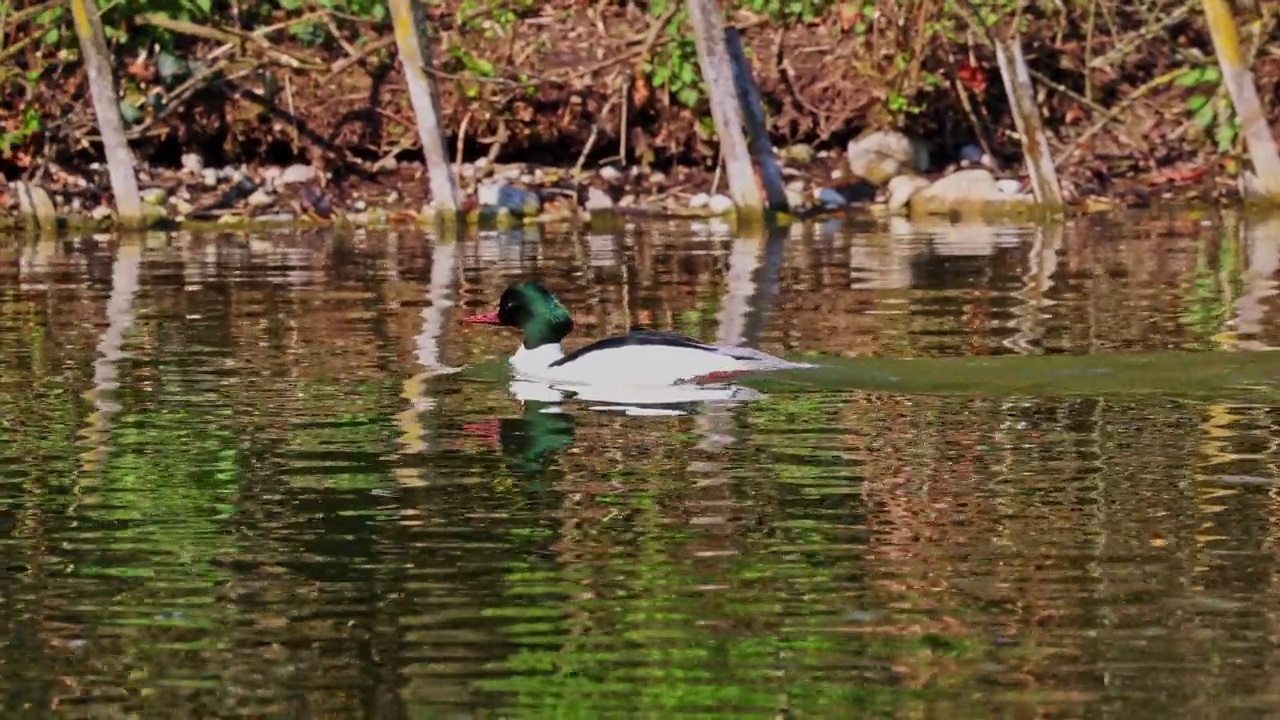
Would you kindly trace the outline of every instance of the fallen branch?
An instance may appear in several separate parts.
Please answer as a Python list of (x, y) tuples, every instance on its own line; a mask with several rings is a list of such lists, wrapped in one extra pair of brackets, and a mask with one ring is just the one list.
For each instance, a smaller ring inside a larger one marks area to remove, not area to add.
[(1137, 89), (1107, 113), (1081, 135), (1054, 163), (1059, 167), (1068, 161), (1090, 139), (1112, 121), (1121, 115), (1133, 105), (1155, 89), (1172, 82), (1185, 73), (1185, 69), (1179, 68), (1152, 79)]
[(189, 36), (232, 44), (244, 43), (262, 53), (274, 62), (292, 69), (325, 70), (328, 66), (277, 48), (260, 35), (250, 32), (209, 27), (185, 21), (173, 19), (159, 14), (152, 13), (140, 15), (137, 19), (141, 23)]

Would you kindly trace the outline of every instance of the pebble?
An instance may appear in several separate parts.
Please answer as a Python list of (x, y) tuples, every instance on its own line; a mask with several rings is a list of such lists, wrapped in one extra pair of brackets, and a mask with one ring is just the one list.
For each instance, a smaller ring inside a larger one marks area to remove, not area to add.
[(362, 199), (359, 199), (353, 202), (352, 206), (355, 211), (360, 212), (364, 211), (369, 207), (366, 201)]
[(541, 208), (540, 200), (537, 194), (529, 190), (499, 182), (487, 182), (481, 184), (477, 189), (477, 200), (480, 205), (500, 209), (504, 209), (516, 214), (525, 215), (536, 215)]
[(186, 153), (181, 156), (181, 165), (183, 170), (191, 174), (201, 174), (205, 168), (203, 160), (199, 154), (195, 153)]
[(315, 168), (309, 165), (297, 164), (293, 164), (281, 171), (275, 181), (276, 186), (284, 186), (295, 184), (310, 182), (316, 179), (318, 174)]
[(213, 168), (206, 168), (201, 172), (202, 182), (206, 188), (215, 188), (219, 185), (220, 179), (220, 174), (218, 170)]
[(724, 214), (735, 208), (733, 200), (727, 196), (722, 194), (718, 194), (711, 197), (707, 206), (710, 211), (715, 214)]
[(168, 197), (167, 191), (163, 188), (157, 187), (142, 189), (140, 196), (143, 202), (148, 204), (157, 206), (162, 205), (167, 201)]
[(811, 145), (801, 143), (783, 148), (778, 155), (785, 161), (801, 164), (808, 164), (812, 162), (815, 154)]
[(607, 165), (600, 168), (598, 172), (599, 177), (606, 182), (613, 183), (621, 181), (623, 177), (623, 173), (615, 167), (611, 165)]
[(1022, 191), (1022, 183), (1018, 180), (1010, 178), (996, 180), (996, 187), (1001, 191), (1007, 194), (1014, 195), (1019, 195)]
[(109, 219), (113, 216), (113, 211), (109, 206), (100, 204), (91, 209), (89, 214), (91, 219), (95, 221), (101, 221)]
[(261, 207), (269, 205), (273, 202), (272, 196), (266, 191), (260, 188), (252, 193), (247, 199), (247, 203), (252, 207)]
[(690, 198), (688, 207), (692, 209), (702, 209), (708, 207), (710, 203), (711, 197), (708, 193), (698, 193)]
[(587, 191), (587, 196), (584, 207), (588, 211), (602, 211), (614, 209), (614, 203), (611, 197), (607, 193), (600, 189), (595, 187), (589, 187)]
[(819, 207), (826, 209), (836, 209), (846, 207), (848, 203), (845, 197), (835, 190), (828, 187), (814, 188), (813, 195), (814, 199)]

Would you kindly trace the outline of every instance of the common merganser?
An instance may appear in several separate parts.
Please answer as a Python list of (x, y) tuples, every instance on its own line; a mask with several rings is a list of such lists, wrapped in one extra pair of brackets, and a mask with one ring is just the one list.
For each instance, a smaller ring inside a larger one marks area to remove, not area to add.
[(633, 330), (627, 334), (597, 341), (565, 355), (560, 342), (575, 328), (569, 313), (554, 295), (539, 283), (530, 281), (509, 286), (503, 293), (497, 310), (463, 318), (463, 322), (520, 328), (524, 341), (509, 361), (514, 374), (521, 378), (561, 385), (666, 386), (689, 383), (711, 383), (748, 373), (809, 368), (813, 364), (792, 362), (746, 347), (714, 345), (683, 336), (647, 330)]

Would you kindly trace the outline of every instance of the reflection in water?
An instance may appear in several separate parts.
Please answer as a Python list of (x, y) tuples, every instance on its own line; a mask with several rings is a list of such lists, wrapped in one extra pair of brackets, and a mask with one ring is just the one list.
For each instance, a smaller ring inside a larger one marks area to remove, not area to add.
[[(1259, 712), (1274, 705), (1276, 526), (1277, 435), (1275, 394), (912, 395), (845, 387), (769, 394), (752, 402), (698, 403), (663, 418), (594, 411), (592, 398), (513, 398), (502, 363), (511, 340), (453, 324), (454, 307), (487, 305), (512, 278), (538, 276), (575, 309), (581, 343), (643, 325), (785, 354), (818, 350), (832, 356), (1080, 355), (1142, 350), (1276, 347), (1276, 235), (1265, 222), (1092, 218), (1056, 229), (891, 225), (889, 234), (840, 223), (739, 238), (714, 225), (649, 224), (585, 237), (517, 230), (443, 242), (411, 233), (152, 236), (145, 245), (79, 240), (0, 246), (0, 550), (0, 682), (9, 716), (391, 717), (1095, 715), (1199, 716)], [(1208, 364), (1244, 353), (1204, 352)]]

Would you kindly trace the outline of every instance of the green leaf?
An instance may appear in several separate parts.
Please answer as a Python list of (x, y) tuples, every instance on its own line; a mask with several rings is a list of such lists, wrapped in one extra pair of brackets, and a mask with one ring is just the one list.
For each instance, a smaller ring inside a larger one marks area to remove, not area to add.
[(1174, 81), (1174, 85), (1180, 87), (1192, 87), (1201, 83), (1203, 74), (1201, 68), (1188, 68), (1185, 72), (1178, 76)]
[(1206, 103), (1195, 113), (1194, 120), (1197, 125), (1202, 129), (1206, 129), (1212, 125), (1216, 117), (1215, 110), (1211, 104)]
[(700, 99), (701, 95), (694, 87), (684, 87), (676, 93), (677, 100), (682, 104), (688, 107), (695, 107)]
[(1210, 99), (1208, 95), (1197, 94), (1187, 100), (1187, 108), (1193, 112), (1198, 112), (1204, 107), (1209, 104)]
[(1218, 83), (1222, 80), (1221, 72), (1218, 66), (1214, 65), (1207, 65), (1202, 68), (1201, 73), (1203, 82), (1208, 83)]
[(1234, 149), (1236, 140), (1238, 135), (1238, 129), (1235, 122), (1232, 121), (1228, 122), (1219, 122), (1215, 130), (1214, 136), (1217, 147), (1219, 153), (1227, 153)]

